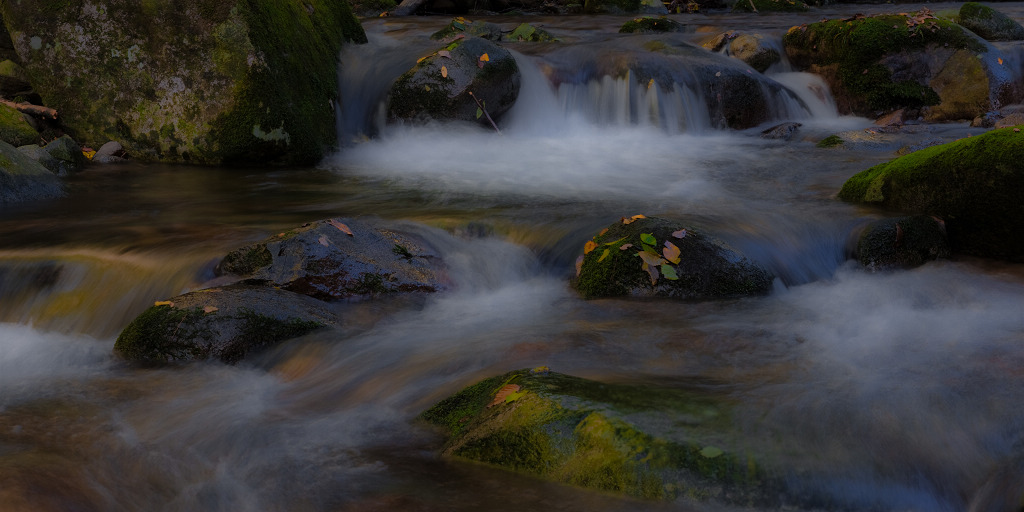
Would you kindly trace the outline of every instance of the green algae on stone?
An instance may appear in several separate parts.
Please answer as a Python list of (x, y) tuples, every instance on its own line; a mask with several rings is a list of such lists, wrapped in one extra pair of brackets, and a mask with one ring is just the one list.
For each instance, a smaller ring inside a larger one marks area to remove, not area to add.
[(1024, 239), (1019, 236), (1024, 228), (1024, 173), (1020, 164), (1024, 159), (1024, 136), (1019, 127), (1008, 127), (946, 144), (925, 148), (863, 171), (848, 179), (838, 194), (839, 198), (847, 201), (873, 203), (890, 209), (915, 214), (934, 215), (944, 220), (953, 252), (1016, 261), (1024, 261)]
[(1024, 39), (1024, 27), (1005, 14), (988, 6), (975, 2), (966, 2), (961, 5), (957, 19), (959, 24), (989, 41), (1011, 41)]
[(556, 42), (561, 41), (556, 37), (542, 29), (527, 23), (521, 23), (507, 36), (504, 39), (511, 42)]
[(816, 147), (823, 148), (830, 148), (838, 146), (844, 143), (843, 139), (837, 135), (833, 134), (823, 139), (816, 144)]
[(27, 121), (24, 114), (9, 106), (0, 104), (0, 140), (16, 147), (25, 145), (38, 143), (40, 140), (40, 135)]
[(481, 381), (445, 399), (422, 414), (423, 419), (440, 426), (448, 436), (443, 454), (529, 473), (563, 483), (648, 499), (713, 498), (748, 504), (768, 504), (777, 498), (763, 491), (777, 485), (749, 453), (726, 447), (729, 442), (722, 432), (730, 422), (728, 400), (674, 388), (603, 383), (544, 370), (520, 370)]

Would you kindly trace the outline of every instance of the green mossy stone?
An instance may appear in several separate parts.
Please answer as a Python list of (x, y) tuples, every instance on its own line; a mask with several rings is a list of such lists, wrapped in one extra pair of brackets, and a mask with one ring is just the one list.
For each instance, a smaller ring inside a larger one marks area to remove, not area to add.
[[(764, 504), (776, 499), (763, 491), (777, 486), (750, 454), (718, 446), (724, 439), (720, 434), (730, 421), (730, 404), (725, 400), (677, 389), (638, 385), (607, 384), (540, 369), (515, 371), (481, 381), (444, 400), (422, 414), (423, 419), (442, 428), (448, 438), (443, 454), (529, 473), (563, 483), (648, 499), (717, 498), (736, 502)], [(666, 430), (665, 425), (680, 425)]]
[(40, 135), (27, 121), (24, 114), (9, 106), (0, 104), (0, 140), (16, 147), (31, 144), (36, 144), (40, 142)]
[(846, 201), (871, 203), (902, 212), (937, 216), (945, 221), (950, 244), (953, 252), (1016, 261), (1024, 261), (1024, 239), (1019, 236), (1024, 228), (1024, 171), (1020, 164), (1024, 159), (1024, 135), (1019, 127), (1008, 127), (950, 143), (923, 149), (870, 168), (853, 176), (843, 186), (837, 197)]
[(824, 148), (830, 148), (839, 146), (845, 143), (843, 139), (837, 135), (830, 135), (817, 143), (815, 147)]
[(959, 24), (989, 41), (1011, 41), (1024, 39), (1024, 27), (1008, 16), (988, 6), (975, 2), (965, 2), (960, 9), (958, 19)]

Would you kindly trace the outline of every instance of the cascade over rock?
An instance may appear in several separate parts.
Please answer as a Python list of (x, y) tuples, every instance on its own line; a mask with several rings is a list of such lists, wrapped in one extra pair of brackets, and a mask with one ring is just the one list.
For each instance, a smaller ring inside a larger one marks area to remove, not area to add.
[(345, 1), (309, 0), (184, 0), (180, 2), (139, 2), (124, 0), (69, 0), (65, 1), (11, 0), (0, 3), (0, 10), (23, 69), (46, 105), (57, 110), (70, 134), (81, 144), (97, 147), (109, 140), (119, 140), (135, 159), (216, 164), (245, 163), (314, 163), (335, 143), (336, 61), (344, 41), (365, 42), (365, 34)]

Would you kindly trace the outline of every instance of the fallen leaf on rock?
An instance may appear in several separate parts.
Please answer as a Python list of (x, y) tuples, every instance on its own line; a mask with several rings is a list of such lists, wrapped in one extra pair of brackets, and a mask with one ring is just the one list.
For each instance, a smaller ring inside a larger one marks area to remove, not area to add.
[(639, 257), (643, 260), (646, 265), (659, 266), (667, 262), (659, 256), (649, 253), (651, 252), (641, 251), (637, 253)]
[(446, 67), (447, 66), (442, 66), (441, 69), (441, 74), (443, 78), (447, 78), (448, 76), (448, 71)]
[(575, 263), (576, 275), (578, 278), (581, 272), (582, 266), (584, 260), (584, 256), (580, 254)]
[(601, 232), (599, 232), (598, 236), (602, 236), (606, 233), (608, 232), (608, 228), (604, 228)]
[(450, 52), (447, 50), (441, 50), (437, 52), (438, 56), (447, 58), (451, 58), (450, 56)]
[(493, 400), (487, 406), (488, 408), (498, 404), (503, 403), (508, 396), (520, 391), (521, 387), (515, 384), (508, 384), (499, 389)]
[(628, 217), (622, 217), (621, 220), (624, 225), (628, 225), (637, 220), (646, 218), (644, 215), (640, 214), (627, 218)]
[(666, 279), (671, 280), (679, 280), (678, 276), (673, 267), (666, 263), (660, 266), (661, 273), (663, 274)]
[(174, 303), (171, 301), (156, 301), (153, 306), (165, 306), (174, 307)]
[(679, 239), (685, 238), (687, 235), (687, 231), (686, 229), (682, 229), (672, 233), (672, 237)]
[(610, 252), (610, 250), (609, 249), (605, 249), (602, 254), (600, 258), (599, 257), (598, 262), (600, 262), (607, 258), (609, 256)]
[(598, 247), (597, 243), (593, 241), (587, 241), (584, 247), (584, 254), (589, 254), (587, 253), (591, 252)]
[(669, 241), (664, 242), (665, 246), (662, 251), (662, 253), (665, 259), (674, 264), (678, 264), (680, 261), (681, 250), (676, 246)]
[(633, 244), (629, 243), (628, 243), (619, 247), (619, 249), (623, 251), (633, 247)]
[(640, 236), (641, 241), (645, 244), (653, 246), (657, 244), (656, 238), (650, 233), (642, 233)]
[(720, 449), (714, 446), (709, 445), (703, 448), (700, 452), (701, 455), (706, 458), (715, 458), (721, 456), (724, 452)]
[(330, 243), (329, 241), (326, 237), (325, 235), (321, 235), (318, 240), (318, 242), (322, 245), (326, 247), (330, 247)]
[(658, 266), (654, 266), (644, 263), (643, 268), (648, 274), (650, 278), (652, 286), (656, 284), (659, 277), (659, 273)]
[(330, 219), (329, 222), (330, 224), (346, 234), (350, 236), (354, 236), (354, 234), (349, 227), (345, 224), (338, 221), (334, 219)]
[(205, 306), (203, 310), (205, 314), (206, 313), (211, 313), (219, 310), (220, 309), (214, 306)]

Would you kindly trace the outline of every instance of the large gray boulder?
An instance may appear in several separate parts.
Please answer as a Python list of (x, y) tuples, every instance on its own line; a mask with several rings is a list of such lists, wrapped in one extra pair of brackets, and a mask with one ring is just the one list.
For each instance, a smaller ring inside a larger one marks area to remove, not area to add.
[(63, 182), (49, 170), (14, 147), (7, 143), (0, 141), (0, 205), (36, 200), (49, 199), (65, 196), (66, 191)]
[(336, 142), (334, 105), (338, 102), (337, 67), (339, 50), (345, 41), (365, 41), (365, 34), (344, 0), (306, 0), (302, 2), (282, 2), (275, 0), (190, 0), (139, 3), (133, 0), (71, 0), (41, 3), (36, 0), (0, 1), (0, 11), (26, 75), (46, 105), (57, 110), (67, 131), (81, 143), (95, 148), (107, 140), (120, 140), (133, 157), (150, 160), (203, 163), (316, 163)]
[(333, 300), (401, 292), (434, 292), (448, 288), (446, 269), (437, 251), (424, 239), (406, 227), (377, 221), (338, 218), (316, 221), (229, 253), (218, 265), (217, 272), (234, 278), (260, 282), (324, 300)]
[(518, 67), (510, 52), (493, 42), (480, 37), (460, 37), (423, 58), (411, 69), (397, 79), (390, 89), (388, 108), (388, 118), (421, 121), (429, 119), (473, 121), (487, 123), (484, 111), (495, 121), (513, 105), (519, 93), (521, 77)]

